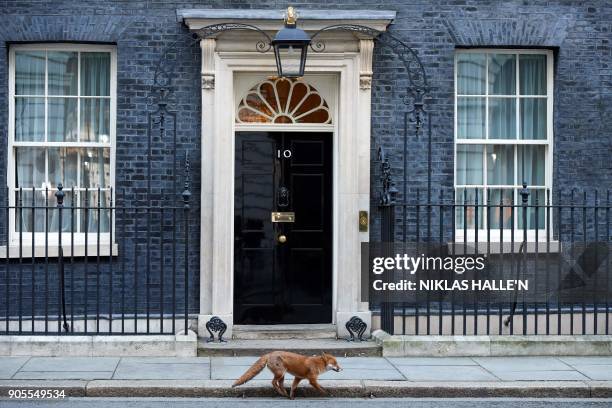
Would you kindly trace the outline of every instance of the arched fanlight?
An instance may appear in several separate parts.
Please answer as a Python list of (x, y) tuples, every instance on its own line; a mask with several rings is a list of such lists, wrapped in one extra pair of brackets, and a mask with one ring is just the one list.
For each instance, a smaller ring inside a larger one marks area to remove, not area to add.
[(278, 31), (271, 43), (274, 48), (278, 75), (280, 77), (293, 78), (302, 77), (304, 73), (308, 47), (311, 41), (310, 36), (304, 31), (296, 27), (297, 15), (293, 7), (288, 7), (285, 19), (285, 27)]

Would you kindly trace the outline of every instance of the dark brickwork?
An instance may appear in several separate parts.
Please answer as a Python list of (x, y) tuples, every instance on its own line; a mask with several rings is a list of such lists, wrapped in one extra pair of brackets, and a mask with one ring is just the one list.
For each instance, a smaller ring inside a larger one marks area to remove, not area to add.
[[(612, 5), (606, 1), (481, 1), (453, 0), (400, 2), (389, 0), (373, 2), (322, 1), (291, 1), (297, 9), (312, 8), (348, 9), (371, 8), (396, 10), (399, 15), (389, 31), (415, 49), (426, 68), (430, 85), (426, 108), (431, 116), (431, 174), (428, 169), (427, 125), (418, 136), (414, 134), (414, 124), (408, 124), (407, 159), (409, 171), (406, 175), (408, 199), (425, 193), (429, 174), (434, 198), (442, 189), (447, 196), (453, 191), (453, 56), (456, 47), (528, 47), (549, 48), (555, 50), (554, 123), (554, 188), (586, 190), (591, 197), (594, 190), (612, 188), (612, 49)], [(9, 44), (15, 42), (63, 41), (113, 43), (117, 45), (118, 76), (116, 182), (120, 200), (133, 205), (150, 199), (154, 202), (180, 200), (173, 192), (176, 185), (180, 193), (183, 177), (172, 170), (175, 151), (181, 168), (185, 151), (190, 152), (194, 204), (189, 265), (191, 270), (191, 311), (197, 312), (199, 254), (197, 205), (200, 189), (200, 114), (199, 49), (190, 49), (187, 29), (176, 20), (176, 8), (286, 8), (286, 1), (204, 1), (182, 2), (160, 1), (100, 1), (1, 1), (0, 17), (0, 101), (0, 143), (3, 148), (0, 160), (0, 180), (6, 180), (6, 161), (8, 69), (7, 58)], [(372, 108), (372, 156), (374, 168), (375, 149), (379, 144), (386, 146), (401, 193), (405, 117), (408, 107), (403, 103), (408, 82), (401, 65), (389, 50), (376, 48)], [(178, 53), (178, 68), (174, 92), (178, 115), (176, 141), (156, 135), (152, 141), (152, 189), (148, 191), (147, 134), (147, 112), (152, 110), (150, 90), (154, 68), (162, 50), (175, 42)], [(379, 235), (375, 207), (379, 183), (375, 167), (372, 178), (374, 239)], [(151, 260), (160, 259), (159, 252)], [(0, 230), (5, 231), (2, 219)]]

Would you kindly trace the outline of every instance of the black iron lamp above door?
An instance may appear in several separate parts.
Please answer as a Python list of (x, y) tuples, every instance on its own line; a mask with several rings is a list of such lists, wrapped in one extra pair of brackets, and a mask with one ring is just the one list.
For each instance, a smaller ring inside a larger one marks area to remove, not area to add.
[(297, 19), (297, 15), (293, 7), (288, 7), (285, 19), (285, 27), (278, 31), (271, 44), (274, 48), (278, 75), (281, 77), (292, 78), (302, 77), (304, 73), (308, 47), (311, 41), (310, 37), (307, 33), (296, 26)]

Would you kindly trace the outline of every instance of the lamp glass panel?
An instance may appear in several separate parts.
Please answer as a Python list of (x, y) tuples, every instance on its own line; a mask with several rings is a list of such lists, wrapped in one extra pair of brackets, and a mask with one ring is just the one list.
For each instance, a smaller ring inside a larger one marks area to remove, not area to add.
[(282, 76), (287, 76), (291, 77), (302, 76), (303, 74), (301, 71), (302, 45), (278, 45), (277, 48), (277, 52), (280, 59), (281, 69)]

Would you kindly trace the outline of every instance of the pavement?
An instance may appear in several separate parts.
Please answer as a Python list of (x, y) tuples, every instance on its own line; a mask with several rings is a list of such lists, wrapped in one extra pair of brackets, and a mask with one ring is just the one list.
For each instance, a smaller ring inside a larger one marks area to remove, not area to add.
[[(368, 357), (339, 357), (338, 361), (343, 370), (338, 373), (331, 371), (320, 375), (321, 385), (335, 397), (524, 397), (543, 398), (612, 398), (612, 356), (600, 357), (568, 357), (404, 357), (400, 358)], [(271, 373), (266, 369), (253, 380), (241, 387), (231, 388), (232, 384), (258, 357), (200, 357), (186, 358), (164, 357), (0, 357), (0, 396), (8, 396), (9, 390), (62, 389), (66, 396), (85, 397), (271, 397), (276, 396), (270, 384)], [(304, 381), (300, 386), (298, 396), (320, 396)], [(287, 374), (284, 385), (288, 388), (293, 377)]]

